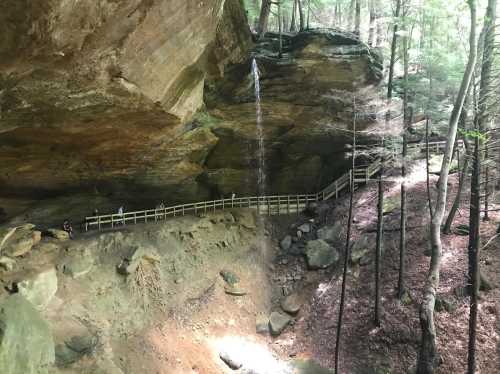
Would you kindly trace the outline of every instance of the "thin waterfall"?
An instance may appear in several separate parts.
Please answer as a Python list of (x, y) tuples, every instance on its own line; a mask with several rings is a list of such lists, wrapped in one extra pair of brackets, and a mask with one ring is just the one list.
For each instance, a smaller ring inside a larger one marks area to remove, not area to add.
[(260, 82), (259, 71), (257, 63), (255, 57), (252, 61), (252, 72), (254, 79), (255, 100), (256, 110), (256, 130), (258, 142), (257, 156), (258, 164), (258, 195), (265, 195), (266, 187), (265, 157), (265, 151), (264, 136), (262, 122), (262, 112), (261, 108), (260, 87)]

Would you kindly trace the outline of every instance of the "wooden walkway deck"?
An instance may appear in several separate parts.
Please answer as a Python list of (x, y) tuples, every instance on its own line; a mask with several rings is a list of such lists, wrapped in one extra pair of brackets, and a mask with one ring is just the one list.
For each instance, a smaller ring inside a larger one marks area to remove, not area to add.
[[(377, 159), (370, 164), (357, 167), (354, 171), (350, 170), (335, 180), (318, 193), (310, 194), (277, 195), (244, 197), (221, 199), (169, 206), (169, 207), (127, 212), (123, 214), (111, 214), (87, 217), (85, 218), (84, 225), (86, 231), (94, 229), (113, 228), (122, 225), (155, 222), (171, 217), (182, 216), (189, 214), (195, 215), (220, 210), (239, 208), (255, 209), (259, 214), (272, 215), (299, 213), (307, 208), (311, 203), (315, 203), (333, 198), (337, 199), (343, 190), (347, 190), (353, 177), (355, 185), (368, 183), (380, 170), (382, 165), (381, 160)], [(444, 150), (447, 142), (433, 142), (428, 144), (430, 152), (439, 153)], [(426, 143), (413, 143), (408, 145), (408, 150), (420, 150), (425, 151)], [(392, 159), (396, 158), (400, 149), (395, 148), (389, 158)], [(459, 142), (459, 147), (463, 147), (463, 143)]]

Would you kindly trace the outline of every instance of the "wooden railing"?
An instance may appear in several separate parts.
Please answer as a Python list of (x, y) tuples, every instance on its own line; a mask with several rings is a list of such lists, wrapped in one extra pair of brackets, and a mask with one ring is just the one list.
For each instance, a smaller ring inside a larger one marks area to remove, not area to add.
[[(337, 199), (342, 191), (349, 188), (351, 179), (354, 178), (354, 184), (361, 183), (368, 183), (372, 176), (380, 171), (382, 161), (377, 159), (370, 164), (356, 167), (354, 171), (350, 170), (338, 178), (318, 193), (314, 194), (280, 195), (230, 198), (184, 204), (161, 208), (128, 212), (121, 214), (114, 214), (86, 217), (84, 224), (85, 230), (96, 229), (100, 230), (108, 227), (113, 228), (121, 225), (153, 222), (164, 220), (169, 217), (183, 216), (187, 214), (197, 214), (220, 210), (236, 208), (247, 208), (256, 209), (259, 214), (274, 215), (296, 213), (303, 211), (310, 203), (322, 201), (335, 197)], [(446, 147), (446, 142), (431, 142), (428, 148), (433, 152), (438, 152)], [(407, 145), (409, 149), (425, 149), (425, 143), (415, 143)], [(396, 151), (390, 157), (395, 157)]]

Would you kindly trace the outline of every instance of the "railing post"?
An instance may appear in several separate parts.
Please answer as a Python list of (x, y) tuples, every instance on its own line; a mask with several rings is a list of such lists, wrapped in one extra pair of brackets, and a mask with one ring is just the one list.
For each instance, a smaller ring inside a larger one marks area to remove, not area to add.
[(268, 196), (266, 199), (267, 200), (268, 212), (268, 216), (272, 215), (271, 214), (271, 210), (270, 210), (271, 208), (269, 198)]
[(335, 196), (337, 200), (338, 198), (338, 191), (339, 193), (338, 188), (338, 178), (335, 182)]
[(182, 214), (184, 217), (185, 213), (185, 205), (183, 205), (182, 208)]
[(114, 227), (113, 216), (112, 214), (111, 216), (111, 228), (113, 228)]
[(281, 197), (279, 195), (278, 198), (278, 209), (277, 214), (280, 215), (280, 201)]
[(224, 206), (225, 204), (225, 200), (223, 197), (222, 202), (222, 210), (226, 209), (225, 208)]
[(216, 200), (214, 200), (213, 203), (213, 210), (215, 213), (216, 209)]
[(297, 194), (296, 199), (296, 209), (297, 209), (296, 213), (299, 214), (299, 197)]
[(100, 232), (101, 228), (101, 216), (98, 216), (98, 229)]

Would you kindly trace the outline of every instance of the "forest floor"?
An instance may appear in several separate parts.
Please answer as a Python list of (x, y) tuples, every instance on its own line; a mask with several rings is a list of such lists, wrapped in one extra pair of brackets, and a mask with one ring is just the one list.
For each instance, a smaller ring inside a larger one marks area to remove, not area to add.
[[(429, 249), (428, 238), (429, 218), (425, 177), (425, 171), (421, 165), (414, 168), (408, 193), (407, 250), (405, 284), (410, 296), (401, 302), (396, 298), (399, 264), (399, 208), (385, 216), (385, 251), (382, 268), (382, 304), (384, 312), (380, 327), (375, 327), (373, 320), (374, 298), (374, 259), (368, 265), (350, 269), (348, 278), (344, 319), (341, 338), (340, 373), (410, 373), (414, 371), (420, 337), (419, 308), (426, 276), (429, 266), (429, 258), (424, 252)], [(469, 299), (458, 292), (466, 283), (468, 236), (460, 236), (455, 230), (451, 235), (443, 235), (443, 255), (438, 296), (449, 303), (450, 308), (435, 313), (438, 347), (442, 362), (437, 373), (465, 372), (467, 363)], [(335, 273), (324, 277), (312, 293), (310, 303), (304, 307), (292, 333), (294, 342), (292, 350), (316, 360), (326, 367), (333, 367), (338, 313), (341, 290), (341, 278), (338, 268)], [(477, 373), (489, 374), (500, 373), (500, 238), (496, 237), (481, 253), (481, 271), (493, 286), (493, 290), (481, 293), (479, 309), (477, 341)], [(353, 240), (369, 234), (375, 239), (377, 195), (377, 185), (374, 183), (357, 191), (355, 198)], [(347, 222), (348, 198), (337, 202), (335, 207), (325, 218), (325, 223), (330, 224), (341, 219), (345, 227)], [(482, 223), (482, 237), (483, 245), (494, 235), (500, 220), (500, 214), (491, 214), (491, 221)], [(400, 200), (400, 184), (396, 182), (386, 182), (386, 198), (395, 201)], [(465, 198), (453, 225), (468, 224), (468, 202)], [(448, 201), (452, 203), (458, 184), (458, 174), (450, 175)], [(430, 180), (433, 187), (437, 181), (437, 175)], [(468, 197), (468, 191), (464, 191), (463, 197)]]

